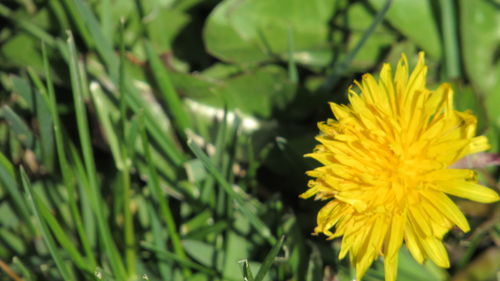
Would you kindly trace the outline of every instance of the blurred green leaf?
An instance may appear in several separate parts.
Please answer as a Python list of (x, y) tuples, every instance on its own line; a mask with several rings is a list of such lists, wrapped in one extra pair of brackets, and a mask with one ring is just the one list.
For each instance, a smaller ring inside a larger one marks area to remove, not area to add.
[(35, 107), (35, 103), (34, 99), (33, 90), (30, 84), (26, 79), (16, 76), (11, 76), (11, 77), (13, 88), (13, 89), (17, 95), (18, 94), (24, 99), (28, 106), (31, 111), (33, 111)]
[[(436, 59), (441, 58), (442, 50), (440, 34), (434, 13), (431, 1), (395, 0), (387, 13), (387, 21), (404, 35), (424, 50), (432, 57)], [(377, 9), (381, 8), (385, 1), (386, 0), (370, 0), (369, 2)]]
[(239, 63), (250, 64), (276, 59), (286, 60), (288, 52), (288, 32), (291, 27), (294, 39), (294, 55), (296, 62), (307, 65), (327, 65), (331, 57), (331, 44), (328, 40), (328, 22), (335, 10), (335, 0), (314, 0), (307, 2), (300, 0), (286, 0), (272, 1), (262, 0), (250, 1), (224, 0), (211, 13), (207, 21), (204, 32), (204, 38), (208, 51), (224, 61)]
[(491, 123), (500, 128), (500, 110), (497, 109), (500, 102), (500, 63), (499, 59), (500, 43), (500, 21), (499, 4), (493, 1), (481, 0), (474, 1), (460, 0), (460, 10), (461, 36), (463, 48), (463, 53), (462, 55), (466, 72), (472, 83), (476, 89), (480, 90), (485, 99), (485, 103)]
[(4, 58), (0, 60), (0, 64), (5, 67), (8, 66), (30, 66), (38, 70), (43, 70), (43, 63), (40, 50), (38, 48), (39, 44), (39, 40), (25, 33), (19, 33), (0, 46), (0, 58)]
[(213, 267), (213, 256), (215, 251), (214, 246), (204, 242), (196, 240), (183, 240), (182, 243), (187, 253), (195, 260), (204, 265), (208, 267)]
[[(394, 34), (381, 24), (380, 23), (364, 43), (347, 67), (355, 71), (364, 71), (372, 65), (377, 63), (380, 59), (381, 55), (391, 46), (396, 39)], [(351, 34), (347, 40), (347, 48), (349, 52), (352, 52), (363, 37), (366, 31), (373, 23), (375, 16), (363, 3), (352, 3), (347, 10), (346, 28), (350, 30)], [(338, 61), (349, 54), (338, 54)], [(381, 1), (381, 5), (387, 1), (385, 0)], [(342, 40), (340, 37), (338, 40)]]
[(28, 126), (20, 116), (15, 112), (7, 105), (3, 105), (1, 109), (4, 117), (13, 131), (16, 135), (18, 139), (26, 148), (33, 149), (35, 140), (32, 132)]
[(146, 27), (148, 32), (148, 36), (157, 53), (161, 54), (172, 51), (172, 42), (181, 30), (183, 28), (189, 23), (190, 17), (182, 11), (160, 7), (156, 7), (149, 13)]
[(217, 109), (222, 114), (222, 110), (226, 105), (228, 110), (232, 110), (237, 109), (244, 113), (261, 118), (268, 118), (280, 111), (285, 109), (288, 104), (293, 100), (296, 91), (296, 87), (292, 82), (288, 81), (288, 75), (285, 69), (275, 66), (270, 65), (232, 77), (223, 81), (213, 82), (198, 77), (182, 74), (173, 75), (173, 81), (176, 87), (188, 97), (194, 101), (210, 107), (204, 111), (200, 108), (193, 113), (198, 114), (204, 114), (211, 119), (215, 116)]

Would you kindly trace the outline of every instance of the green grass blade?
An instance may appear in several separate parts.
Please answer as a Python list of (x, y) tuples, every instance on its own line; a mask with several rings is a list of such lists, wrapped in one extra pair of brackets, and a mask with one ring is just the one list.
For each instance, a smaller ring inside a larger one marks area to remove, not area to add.
[(30, 149), (34, 149), (34, 145), (35, 139), (32, 132), (28, 126), (19, 115), (12, 110), (8, 105), (3, 105), (1, 109), (3, 113), (3, 116), (9, 125), (12, 130), (16, 135), (18, 140), (21, 142), (24, 147)]
[(96, 266), (96, 262), (83, 225), (79, 209), (77, 205), (77, 193), (75, 187), (75, 183), (73, 180), (72, 168), (69, 167), (63, 139), (62, 127), (57, 108), (54, 88), (49, 65), (46, 49), (44, 44), (42, 44), (42, 55), (44, 63), (44, 69), (46, 81), (46, 87), (48, 95), (44, 95), (52, 117), (53, 123), (53, 129), (59, 166), (63, 177), (63, 181), (68, 191), (68, 201), (72, 217), (77, 229), (78, 234), (88, 260), (87, 261), (90, 267), (95, 268)]
[(22, 184), (26, 193), (28, 197), (28, 200), (31, 206), (32, 211), (39, 225), (39, 228), (42, 234), (42, 237), (47, 246), (52, 257), (64, 280), (75, 280), (70, 273), (70, 269), (66, 265), (60, 255), (52, 236), (46, 226), (39, 211), (38, 207), (35, 202), (31, 190), (31, 185), (27, 176), (23, 168), (20, 166), (20, 171)]
[(440, 0), (440, 5), (442, 32), (444, 49), (442, 53), (444, 54), (445, 58), (445, 67), (447, 76), (446, 79), (451, 79), (456, 78), (460, 76), (460, 53), (459, 49), (460, 45), (457, 36), (458, 30), (457, 32), (456, 5), (456, 1), (450, 0)]
[(98, 225), (99, 232), (104, 245), (104, 251), (109, 259), (112, 270), (116, 278), (121, 280), (125, 279), (126, 273), (121, 259), (118, 253), (116, 246), (113, 241), (110, 230), (105, 218), (102, 204), (103, 204), (97, 181), (97, 175), (88, 126), (88, 121), (83, 101), (83, 86), (81, 80), (81, 76), (79, 72), (78, 60), (72, 34), (68, 33), (68, 46), (70, 57), (70, 73), (73, 96), (76, 115), (77, 127), (80, 139), (81, 147), (83, 154), (83, 158), (89, 185), (89, 199), (92, 202)]
[[(152, 204), (148, 204), (148, 211), (149, 217), (151, 221), (151, 226), (153, 241), (155, 248), (161, 251), (165, 251), (167, 250), (165, 246), (166, 237), (158, 217), (155, 209)], [(158, 253), (155, 252), (158, 260), (158, 267), (162, 280), (170, 280), (172, 272), (172, 264), (168, 261), (159, 257)]]
[(94, 42), (93, 42), (88, 30), (86, 29), (84, 21), (81, 16), (79, 9), (75, 6), (75, 1), (73, 0), (59, 0), (59, 2), (64, 2), (61, 4), (64, 4), (68, 13), (68, 17), (73, 20), (79, 35), (82, 37), (87, 47), (91, 48), (94, 46)]
[(276, 243), (276, 238), (274, 237), (269, 229), (255, 213), (255, 211), (251, 209), (240, 194), (236, 192), (233, 188), (227, 181), (222, 174), (208, 157), (194, 141), (188, 140), (188, 145), (197, 158), (201, 160), (207, 169), (221, 186), (231, 199), (235, 200), (239, 208), (244, 215), (248, 218), (250, 222), (255, 228), (269, 243), (274, 244)]
[(35, 280), (32, 273), (31, 272), (25, 264), (17, 257), (13, 257), (12, 262), (13, 260), (13, 264), (17, 267), (18, 271), (20, 271), (21, 275), (20, 277), (24, 277), (24, 280), (28, 281)]
[(69, 255), (69, 256), (75, 263), (78, 267), (92, 274), (95, 268), (91, 267), (87, 264), (85, 260), (74, 245), (74, 243), (66, 234), (56, 218), (52, 214), (48, 207), (45, 204), (38, 194), (32, 193), (33, 198), (35, 203), (38, 208), (38, 211), (41, 216), (54, 235), (56, 239)]
[(22, 219), (28, 226), (31, 232), (33, 232), (35, 228), (31, 222), (30, 215), (27, 203), (24, 199), (20, 191), (21, 190), (16, 181), (16, 177), (12, 163), (8, 160), (4, 154), (0, 150), (0, 184), (7, 190), (8, 194), (12, 197), (14, 205), (19, 211)]
[(74, 164), (74, 171), (75, 179), (78, 184), (80, 197), (81, 215), (82, 220), (84, 229), (83, 237), (88, 240), (89, 244), (93, 247), (97, 247), (96, 228), (96, 217), (94, 214), (94, 202), (91, 201), (91, 192), (89, 189), (90, 186), (88, 178), (85, 172), (85, 168), (82, 160), (74, 144), (69, 142), (69, 144), (71, 159)]
[(279, 241), (275, 244), (264, 260), (254, 280), (257, 281), (262, 281), (269, 270), (274, 261), (275, 258), (278, 254), (284, 242), (285, 236), (282, 236)]
[[(220, 167), (223, 157), (225, 150), (225, 145), (228, 125), (227, 120), (228, 111), (225, 107), (223, 118), (218, 129), (216, 138), (215, 143), (215, 153), (212, 157), (212, 161), (216, 167)], [(203, 185), (201, 198), (206, 202), (213, 208), (223, 205), (221, 201), (216, 199), (214, 189), (215, 182), (213, 177), (207, 177)], [(215, 203), (218, 202), (218, 205)]]
[(219, 221), (211, 225), (207, 226), (198, 228), (190, 232), (183, 236), (184, 239), (197, 240), (201, 240), (205, 239), (208, 235), (216, 235), (228, 229), (230, 224), (226, 221)]
[[(172, 139), (166, 136), (149, 108), (138, 94), (136, 90), (129, 80), (123, 78), (124, 87), (123, 92), (130, 93), (125, 97), (128, 105), (137, 115), (140, 111), (144, 111), (146, 122), (146, 126), (151, 135), (158, 145), (165, 153), (175, 165), (180, 166), (185, 160), (186, 156), (178, 148)], [(111, 81), (116, 85), (120, 85), (119, 76), (119, 60), (110, 41), (105, 37), (95, 16), (86, 4), (81, 0), (73, 0), (77, 8), (78, 16), (83, 19), (95, 43), (97, 52), (107, 67)]]
[[(122, 168), (120, 172), (123, 189), (122, 196), (123, 194), (124, 230), (124, 236), (126, 249), (125, 252), (128, 271), (129, 276), (135, 277), (136, 273), (136, 251), (134, 225), (130, 204), (132, 194), (130, 190), (131, 181), (130, 176), (130, 163), (127, 143), (125, 141), (127, 134), (127, 117), (126, 94), (124, 80), (125, 82), (125, 67), (124, 28), (123, 18), (120, 22), (120, 32), (119, 36), (120, 44), (119, 70), (118, 85), (120, 116), (121, 138), (120, 151), (121, 159), (123, 159)], [(110, 1), (106, 1), (106, 5), (110, 5)], [(109, 16), (104, 15), (105, 18), (109, 19)]]
[[(155, 167), (153, 162), (148, 139), (147, 134), (145, 130), (141, 130), (141, 134), (144, 153), (146, 159), (148, 170), (150, 183), (148, 185), (151, 190), (152, 194), (157, 201), (159, 205), (162, 216), (167, 226), (168, 233), (170, 238), (171, 238), (173, 247), (175, 252), (179, 257), (183, 259), (187, 259), (187, 257), (180, 241), (180, 239), (175, 223), (173, 215), (170, 208), (169, 203), (167, 199), (161, 190), (159, 183), (158, 175)], [(183, 270), (184, 277), (188, 278), (191, 274), (188, 268), (185, 267)]]
[(101, 88), (98, 83), (92, 82), (90, 86), (90, 91), (93, 102), (96, 110), (97, 116), (104, 131), (105, 136), (116, 166), (119, 171), (123, 171), (125, 168), (125, 161), (123, 157), (124, 155), (121, 150), (120, 139), (110, 119), (111, 112), (110, 111), (110, 106), (106, 102), (104, 95)]
[(242, 268), (243, 276), (245, 281), (253, 281), (255, 280), (252, 273), (248, 260), (246, 260), (246, 259), (239, 262), (242, 264)]
[(45, 87), (41, 81), (38, 76), (32, 68), (28, 68), (28, 72), (30, 76), (38, 91), (34, 91), (34, 96), (35, 106), (34, 110), (38, 123), (39, 139), (41, 151), (41, 160), (48, 171), (53, 171), (54, 167), (54, 137), (52, 129), (53, 127), (53, 119), (49, 110), (48, 106), (47, 99), (43, 98), (46, 91)]
[(66, 13), (62, 4), (60, 1), (50, 1), (49, 4), (51, 11), (54, 15), (57, 20), (57, 22), (62, 30), (69, 30), (70, 26)]
[(76, 10), (77, 14), (76, 18), (81, 18), (85, 24), (90, 35), (93, 39), (93, 42), (97, 51), (101, 58), (105, 63), (112, 77), (118, 77), (118, 60), (116, 55), (113, 51), (113, 48), (110, 40), (103, 34), (99, 23), (97, 19), (91, 10), (85, 2), (81, 0), (73, 0)]
[(152, 72), (159, 87), (160, 93), (164, 103), (168, 109), (172, 117), (173, 123), (179, 135), (185, 140), (186, 138), (185, 130), (192, 128), (191, 120), (179, 96), (174, 88), (168, 73), (158, 58), (149, 42), (145, 42), (145, 48), (151, 68)]

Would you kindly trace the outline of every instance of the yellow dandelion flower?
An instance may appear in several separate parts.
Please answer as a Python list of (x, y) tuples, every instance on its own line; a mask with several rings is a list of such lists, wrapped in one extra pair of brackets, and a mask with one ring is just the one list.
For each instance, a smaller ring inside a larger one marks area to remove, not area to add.
[(300, 196), (306, 199), (314, 195), (316, 199), (330, 200), (318, 213), (315, 233), (322, 233), (331, 238), (342, 237), (340, 259), (349, 254), (350, 261), (356, 267), (356, 277), (359, 281), (373, 261), (379, 256), (384, 257), (385, 281), (395, 280), (397, 272), (398, 251), (404, 242), (415, 259), (421, 264), (427, 257), (440, 267), (449, 267), (449, 259), (442, 241), (444, 235), (455, 225), (465, 232), (470, 230), (467, 219), (447, 195), (451, 195), (489, 204), (499, 200), (498, 193), (477, 183), (476, 174), (473, 170), (448, 168), (462, 157), (488, 149), (489, 145), (486, 136), (475, 136), (477, 119), (469, 112), (455, 111), (453, 105), (453, 92), (449, 84), (442, 84), (435, 90), (429, 90), (426, 86), (427, 67), (424, 62), (424, 54), (420, 52), (418, 63), (410, 76), (406, 57), (402, 55), (393, 78), (391, 65), (383, 64), (378, 82), (371, 74), (364, 74), (361, 83), (355, 82), (360, 93), (349, 88), (349, 105), (330, 104), (336, 119), (318, 123), (321, 134), (316, 138), (320, 143), (311, 154), (306, 154), (324, 165), (306, 173), (315, 179), (309, 181), (309, 189)]

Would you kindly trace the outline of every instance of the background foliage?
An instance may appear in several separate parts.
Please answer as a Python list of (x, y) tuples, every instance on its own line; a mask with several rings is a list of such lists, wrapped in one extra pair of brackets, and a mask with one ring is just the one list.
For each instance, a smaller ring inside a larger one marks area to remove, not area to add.
[[(317, 164), (301, 156), (313, 149), (317, 122), (330, 117), (327, 101), (344, 102), (347, 87), (364, 72), (376, 72), (383, 62), (395, 63), (404, 51), (413, 65), (419, 50), (426, 51), (431, 89), (445, 80), (454, 84), (457, 108), (473, 110), (479, 118), (480, 132), (489, 136), (493, 153), (500, 150), (500, 2), (496, 0), (442, 0), (438, 1), (384, 0), (349, 1), (345, 0), (92, 0), (9, 0), (0, 2), (0, 278), (4, 280), (243, 280), (353, 280), (353, 270), (346, 261), (337, 260), (339, 242), (311, 236), (317, 211), (322, 203), (297, 199), (308, 183), (304, 172)], [(496, 280), (500, 266), (500, 226), (498, 205), (482, 205), (466, 201), (457, 201), (474, 228), (467, 235), (453, 229), (445, 238), (453, 266), (447, 271), (428, 262), (419, 266), (403, 248), (400, 256), (398, 280)], [(480, 168), (481, 182), (498, 190), (498, 168)], [(365, 280), (383, 280), (383, 268), (379, 260), (366, 275)]]

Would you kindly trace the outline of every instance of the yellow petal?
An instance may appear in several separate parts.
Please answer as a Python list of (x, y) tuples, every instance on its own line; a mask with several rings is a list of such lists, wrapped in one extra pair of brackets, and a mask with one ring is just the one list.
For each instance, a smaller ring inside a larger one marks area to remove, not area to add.
[(425, 64), (424, 52), (420, 52), (417, 64), (411, 74), (408, 81), (408, 87), (407, 92), (408, 98), (412, 98), (412, 97), (416, 92), (416, 90), (420, 89), (425, 88), (426, 77), (427, 71), (427, 67)]
[(406, 88), (407, 83), (408, 79), (408, 64), (407, 59), (405, 54), (402, 54), (401, 58), (398, 62), (395, 74), (394, 81), (394, 82), (396, 86), (396, 91), (398, 95), (397, 97), (398, 99), (400, 98), (400, 94), (404, 88)]
[(449, 181), (444, 181), (437, 183), (434, 187), (434, 189), (456, 196), (483, 203), (492, 203), (498, 201), (500, 198), (498, 194), (493, 190), (475, 183), (471, 182), (456, 180), (451, 180)]
[(465, 152), (465, 154), (472, 154), (488, 150), (489, 148), (490, 150), (490, 145), (487, 138), (484, 136), (477, 136), (479, 137), (474, 137), (471, 141)]
[(438, 210), (451, 221), (459, 227), (462, 231), (467, 232), (471, 229), (465, 217), (458, 207), (452, 201), (449, 197), (442, 193), (429, 190), (420, 194), (427, 199), (429, 203), (433, 205)]
[(421, 241), (423, 243), (421, 243), (427, 255), (435, 264), (441, 267), (448, 268), (450, 265), (448, 257), (448, 255), (444, 246), (441, 241), (436, 238), (432, 237), (429, 237)]
[(350, 109), (347, 107), (343, 105), (339, 105), (335, 103), (331, 102), (329, 103), (332, 111), (337, 119), (338, 120), (346, 119), (346, 118), (350, 117)]
[(385, 281), (396, 281), (398, 265), (398, 254), (395, 255), (384, 259), (384, 261)]
[(410, 223), (413, 225), (420, 235), (427, 237), (432, 235), (432, 231), (427, 219), (420, 209), (418, 208), (420, 207), (415, 207), (410, 209)]
[(421, 207), (425, 213), (429, 220), (429, 225), (431, 226), (433, 235), (440, 239), (454, 226), (452, 222), (425, 199), (423, 199), (420, 204)]
[(432, 171), (426, 175), (426, 179), (430, 181), (438, 181), (459, 180), (470, 180), (475, 179), (476, 175), (476, 174), (473, 170), (463, 169), (443, 169), (439, 170), (436, 170)]
[(410, 223), (408, 221), (405, 231), (404, 236), (407, 248), (418, 263), (422, 264), (424, 260), (424, 256), (423, 251), (417, 236), (416, 235)]
[(391, 226), (390, 230), (388, 234), (387, 246), (385, 252), (385, 258), (391, 258), (397, 255), (398, 251), (402, 244), (404, 229), (406, 222), (406, 217), (401, 215), (395, 214), (392, 218)]

